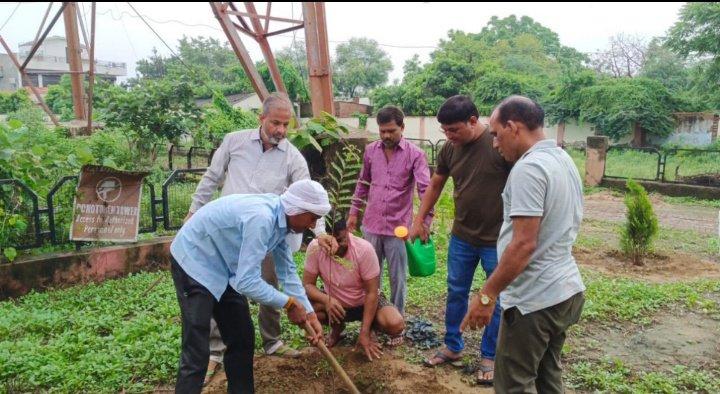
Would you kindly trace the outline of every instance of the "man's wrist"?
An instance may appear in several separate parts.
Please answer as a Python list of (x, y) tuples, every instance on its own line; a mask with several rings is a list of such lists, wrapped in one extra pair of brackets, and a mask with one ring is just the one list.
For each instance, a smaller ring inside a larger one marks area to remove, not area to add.
[(283, 308), (288, 312), (297, 307), (297, 301), (294, 297), (290, 296), (289, 296), (287, 301)]

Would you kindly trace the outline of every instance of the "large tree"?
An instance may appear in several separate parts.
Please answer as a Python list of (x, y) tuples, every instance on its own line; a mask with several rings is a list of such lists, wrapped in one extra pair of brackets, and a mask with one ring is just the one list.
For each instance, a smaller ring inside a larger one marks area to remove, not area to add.
[(690, 77), (698, 97), (700, 97), (701, 106), (707, 109), (720, 109), (720, 2), (700, 2), (698, 3), (687, 3), (681, 9), (679, 21), (670, 29), (666, 43), (668, 47), (680, 55), (693, 61), (695, 65), (690, 72)]
[(609, 48), (603, 51), (600, 51), (592, 55), (591, 63), (597, 72), (607, 74), (616, 78), (623, 77), (633, 77), (638, 75), (646, 60), (647, 44), (642, 37), (621, 33), (610, 37)]
[(333, 81), (337, 92), (348, 97), (355, 97), (387, 82), (389, 73), (393, 68), (392, 63), (387, 53), (381, 49), (376, 41), (365, 38), (351, 38), (349, 42), (340, 44), (336, 47), (336, 55), (333, 65)]

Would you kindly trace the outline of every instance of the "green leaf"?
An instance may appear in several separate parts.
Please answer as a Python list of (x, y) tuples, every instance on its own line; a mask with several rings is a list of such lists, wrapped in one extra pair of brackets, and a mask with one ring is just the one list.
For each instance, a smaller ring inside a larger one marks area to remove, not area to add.
[(14, 261), (17, 256), (17, 251), (15, 248), (11, 247), (8, 247), (3, 250), (4, 257), (5, 256), (10, 262)]

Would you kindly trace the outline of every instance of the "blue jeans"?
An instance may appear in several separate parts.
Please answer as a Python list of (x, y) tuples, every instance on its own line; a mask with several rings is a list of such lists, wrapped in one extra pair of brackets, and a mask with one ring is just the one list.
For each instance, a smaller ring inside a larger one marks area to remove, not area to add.
[[(468, 300), (476, 268), (479, 261), (488, 278), (492, 274), (498, 263), (496, 246), (476, 247), (452, 235), (450, 242), (448, 254), (448, 291), (445, 322), (446, 326), (445, 343), (448, 349), (454, 352), (461, 352), (464, 348), (464, 343), (460, 329), (460, 325), (468, 309)], [(494, 360), (501, 313), (500, 302), (498, 298), (490, 324), (484, 330), (481, 345), (481, 357)]]

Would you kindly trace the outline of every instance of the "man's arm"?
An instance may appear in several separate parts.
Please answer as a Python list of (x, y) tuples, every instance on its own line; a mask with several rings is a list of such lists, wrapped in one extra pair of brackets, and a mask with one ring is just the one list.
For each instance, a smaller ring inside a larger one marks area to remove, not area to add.
[(362, 346), (369, 361), (375, 358), (379, 359), (382, 353), (378, 344), (373, 339), (371, 335), (371, 329), (378, 307), (378, 302), (379, 276), (368, 280), (363, 280), (363, 287), (365, 294), (365, 298), (361, 328), (358, 338), (358, 345)]
[[(513, 237), (501, 257), (497, 267), (478, 294), (474, 296), (469, 306), (468, 311), (461, 324), (461, 332), (467, 327), (471, 329), (479, 329), (489, 324), (497, 301), (498, 295), (525, 270), (536, 248), (540, 225), (542, 217), (528, 217), (521, 216), (512, 218), (513, 224)], [(487, 305), (481, 305), (480, 294), (487, 295), (492, 301)]]
[(303, 285), (309, 300), (315, 303), (324, 303), (327, 297), (324, 293), (317, 288), (317, 280), (319, 276), (317, 273), (312, 273), (306, 270), (305, 270), (303, 274)]
[(204, 174), (196, 189), (192, 197), (192, 203), (189, 210), (188, 217), (210, 201), (214, 192), (217, 190), (218, 186), (225, 178), (230, 158), (229, 147), (229, 143), (230, 135), (226, 135), (223, 141), (214, 154), (210, 165)]
[(502, 256), (496, 269), (486, 283), (481, 292), (495, 299), (511, 283), (523, 272), (529, 263), (531, 257), (537, 246), (540, 224), (542, 217), (513, 217), (513, 237)]
[(428, 240), (429, 235), (428, 230), (424, 225), (424, 218), (428, 215), (435, 205), (449, 176), (447, 175), (441, 175), (436, 172), (430, 180), (430, 183), (423, 196), (419, 210), (413, 221), (413, 223), (408, 236), (411, 241), (417, 238), (420, 238), (424, 241)]
[(357, 226), (358, 214), (362, 206), (366, 205), (371, 181), (371, 166), (368, 151), (366, 147), (363, 159), (363, 166), (359, 175), (355, 190), (351, 202), (351, 207), (348, 215), (347, 226), (349, 231), (352, 232), (356, 230)]
[[(421, 202), (425, 193), (430, 183), (430, 173), (429, 168), (425, 154), (421, 152), (414, 162), (413, 169), (413, 174), (416, 184), (418, 195)], [(427, 215), (423, 217), (423, 221), (426, 227), (430, 229), (434, 213), (432, 207)]]
[(366, 280), (363, 281), (363, 287), (365, 294), (365, 298), (362, 322), (361, 326), (360, 335), (370, 335), (371, 328), (377, 311), (379, 296), (378, 297), (379, 285), (379, 276), (372, 279)]
[(481, 305), (479, 294), (474, 296), (466, 316), (461, 324), (461, 331), (467, 326), (473, 330), (489, 324), (498, 295), (524, 271), (530, 262), (537, 245), (541, 222), (544, 214), (544, 206), (547, 187), (548, 176), (543, 167), (536, 164), (528, 163), (520, 163), (509, 180), (506, 187), (510, 194), (510, 212), (506, 212), (512, 219), (512, 238), (502, 255), (496, 269), (487, 281), (480, 293), (489, 296), (493, 301), (488, 305)]

